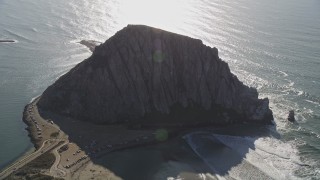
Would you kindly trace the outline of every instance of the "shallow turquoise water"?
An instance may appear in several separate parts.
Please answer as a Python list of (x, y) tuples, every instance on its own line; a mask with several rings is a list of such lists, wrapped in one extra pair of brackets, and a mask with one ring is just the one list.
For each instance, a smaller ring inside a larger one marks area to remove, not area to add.
[[(320, 172), (320, 74), (320, 0), (307, 0), (302, 2), (297, 0), (268, 1), (240, 0), (233, 1), (203, 0), (199, 1), (191, 0), (160, 1), (150, 0), (131, 1), (127, 0), (98, 1), (78, 0), (64, 1), (0, 0), (0, 39), (15, 39), (18, 43), (0, 43), (0, 142), (3, 146), (0, 150), (0, 169), (32, 146), (29, 141), (21, 119), (23, 107), (34, 97), (40, 94), (59, 77), (79, 62), (88, 57), (90, 53), (88, 49), (76, 43), (83, 39), (91, 39), (99, 41), (104, 41), (116, 32), (128, 24), (145, 24), (161, 28), (201, 39), (205, 44), (217, 47), (221, 58), (229, 63), (232, 71), (243, 81), (248, 85), (258, 88), (261, 97), (268, 97), (276, 119), (277, 129), (281, 134), (283, 141), (295, 147), (302, 160), (312, 166), (298, 169), (298, 174), (306, 178), (318, 177)], [(287, 112), (292, 109), (296, 110), (297, 125), (291, 125), (286, 122)]]

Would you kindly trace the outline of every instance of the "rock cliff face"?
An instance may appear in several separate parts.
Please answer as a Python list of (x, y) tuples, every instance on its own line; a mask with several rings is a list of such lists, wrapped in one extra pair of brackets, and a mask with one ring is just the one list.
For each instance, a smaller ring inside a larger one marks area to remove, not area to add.
[[(178, 118), (180, 113), (181, 117), (193, 112), (191, 121), (199, 121), (204, 118), (211, 122), (227, 123), (238, 121), (244, 121), (260, 123), (270, 123), (273, 118), (269, 105), (268, 99), (259, 99), (256, 89), (245, 86), (236, 76), (231, 73), (227, 63), (219, 58), (217, 48), (212, 48), (205, 45), (199, 40), (142, 25), (129, 25), (118, 32), (104, 43), (96, 47), (91, 57), (80, 63), (59, 79), (44, 92), (38, 103), (40, 108), (82, 120), (98, 123), (115, 123), (124, 121), (134, 122), (149, 117), (153, 120), (157, 116), (165, 118), (174, 114), (177, 119), (172, 121), (184, 123), (184, 119)], [(217, 113), (225, 118), (218, 118)]]

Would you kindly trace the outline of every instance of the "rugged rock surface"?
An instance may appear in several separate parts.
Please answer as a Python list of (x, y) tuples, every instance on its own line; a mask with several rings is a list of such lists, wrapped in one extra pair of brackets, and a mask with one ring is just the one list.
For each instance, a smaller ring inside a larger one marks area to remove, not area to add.
[(91, 57), (85, 60), (76, 66), (58, 80), (45, 91), (38, 103), (40, 108), (73, 117), (77, 119), (99, 123), (115, 123), (125, 121), (134, 122), (149, 117), (149, 121), (170, 119), (169, 115), (175, 118), (171, 122), (185, 122), (185, 118), (195, 122), (204, 119), (214, 123), (226, 123), (238, 121), (247, 121), (259, 123), (270, 123), (273, 118), (268, 99), (258, 99), (257, 89), (246, 87), (236, 76), (231, 73), (227, 63), (219, 58), (217, 48), (212, 48), (205, 45), (199, 40), (154, 28), (140, 25), (129, 25), (118, 32), (104, 43), (96, 47)]

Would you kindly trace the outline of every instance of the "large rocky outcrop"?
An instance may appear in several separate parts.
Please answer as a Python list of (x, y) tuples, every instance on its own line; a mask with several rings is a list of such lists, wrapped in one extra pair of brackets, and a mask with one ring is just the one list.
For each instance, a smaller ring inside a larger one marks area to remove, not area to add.
[(175, 114), (176, 121), (183, 123), (184, 119), (178, 117), (192, 112), (200, 116), (192, 116), (195, 122), (205, 118), (211, 122), (227, 123), (237, 121), (248, 121), (260, 123), (270, 123), (273, 117), (269, 105), (268, 99), (259, 99), (256, 89), (245, 86), (236, 76), (231, 73), (227, 63), (219, 58), (217, 48), (212, 48), (205, 45), (199, 40), (154, 28), (140, 25), (129, 25), (118, 32), (104, 43), (96, 47), (91, 57), (80, 63), (59, 79), (44, 92), (38, 103), (40, 108), (73, 117), (77, 119), (99, 123), (112, 123), (124, 121), (138, 121), (147, 117), (154, 118), (159, 115), (165, 120), (167, 116)]

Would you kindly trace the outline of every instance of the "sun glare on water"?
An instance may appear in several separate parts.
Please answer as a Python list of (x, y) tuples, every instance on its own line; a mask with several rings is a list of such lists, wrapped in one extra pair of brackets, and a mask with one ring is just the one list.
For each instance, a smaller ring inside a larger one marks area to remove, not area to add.
[[(88, 0), (73, 0), (69, 3), (71, 11), (75, 14), (77, 18), (70, 18), (67, 22), (81, 30), (81, 39), (105, 39), (106, 37), (110, 37), (116, 32), (129, 24), (139, 24), (146, 25), (193, 37), (198, 37), (190, 32), (198, 32), (193, 28), (198, 27), (194, 24), (201, 22), (201, 14), (196, 10), (199, 5), (199, 1), (193, 0), (107, 0), (97, 0), (93, 3)], [(65, 17), (69, 19), (69, 16)], [(76, 36), (79, 37), (78, 33)]]
[(161, 28), (172, 29), (180, 24), (184, 22), (188, 13), (186, 5), (188, 0), (182, 1), (184, 0), (126, 0), (122, 0), (120, 4), (120, 10), (122, 15), (121, 17), (123, 22), (127, 24), (144, 24), (153, 26)]

